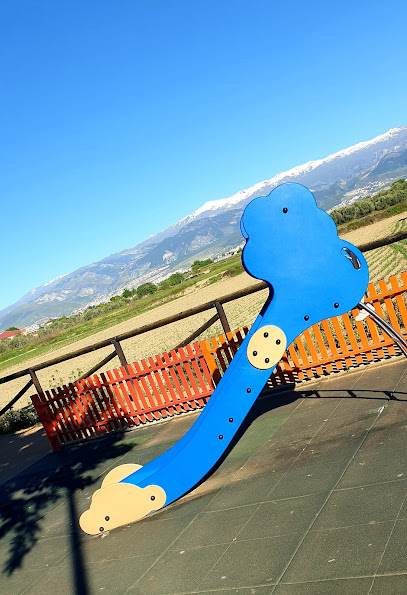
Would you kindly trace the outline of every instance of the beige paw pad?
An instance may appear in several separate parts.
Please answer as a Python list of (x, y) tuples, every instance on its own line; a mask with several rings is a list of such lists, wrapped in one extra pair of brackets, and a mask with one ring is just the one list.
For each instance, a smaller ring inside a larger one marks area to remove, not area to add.
[(127, 477), (131, 474), (142, 468), (142, 466), (137, 464), (124, 464), (116, 467), (107, 473), (103, 480), (100, 488), (94, 492), (91, 498), (92, 500), (99, 491), (109, 485), (116, 483), (118, 483), (123, 479)]
[(101, 489), (109, 485), (119, 482), (138, 470), (142, 468), (142, 466), (137, 464), (128, 463), (128, 464), (119, 465), (107, 473), (102, 482)]
[(120, 526), (134, 522), (163, 507), (166, 500), (166, 496), (165, 492), (161, 487), (153, 485), (142, 488), (131, 484), (121, 483), (115, 483), (96, 491), (92, 499), (90, 509), (82, 514), (79, 521), (79, 525), (84, 532), (93, 535), (116, 528)]
[(256, 331), (251, 338), (248, 344), (247, 351), (247, 356), (249, 361), (255, 368), (264, 370), (269, 369), (276, 365), (283, 355), (287, 346), (287, 340), (285, 334), (281, 328), (271, 325), (265, 325)]

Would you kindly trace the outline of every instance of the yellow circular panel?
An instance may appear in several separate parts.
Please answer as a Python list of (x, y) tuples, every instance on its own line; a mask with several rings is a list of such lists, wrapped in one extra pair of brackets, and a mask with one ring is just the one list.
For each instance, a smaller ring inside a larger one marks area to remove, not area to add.
[(282, 357), (287, 347), (287, 340), (285, 334), (281, 328), (271, 325), (265, 325), (256, 331), (248, 343), (247, 352), (247, 356), (249, 361), (255, 368), (265, 370), (274, 367)]

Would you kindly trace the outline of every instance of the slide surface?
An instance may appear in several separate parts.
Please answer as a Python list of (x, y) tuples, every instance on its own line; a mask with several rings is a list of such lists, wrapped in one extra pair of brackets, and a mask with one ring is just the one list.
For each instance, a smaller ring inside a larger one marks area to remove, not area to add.
[(80, 526), (87, 533), (96, 534), (139, 519), (175, 501), (193, 488), (212, 469), (223, 454), (288, 346), (302, 331), (321, 320), (347, 312), (356, 306), (366, 291), (368, 280), (368, 270), (364, 257), (356, 247), (338, 238), (335, 225), (330, 216), (318, 208), (311, 192), (299, 184), (284, 184), (273, 190), (270, 195), (254, 199), (247, 207), (242, 217), (241, 228), (246, 241), (242, 256), (243, 264), (247, 272), (254, 277), (266, 281), (270, 289), (269, 297), (213, 394), (193, 426), (180, 441), (165, 453), (142, 468), (117, 468), (107, 475), (100, 490), (95, 492), (90, 509), (81, 516)]

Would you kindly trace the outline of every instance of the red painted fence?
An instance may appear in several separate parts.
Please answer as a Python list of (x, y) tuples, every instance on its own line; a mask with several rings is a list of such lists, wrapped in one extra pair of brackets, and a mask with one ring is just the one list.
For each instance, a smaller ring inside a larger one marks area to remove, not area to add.
[(47, 391), (32, 397), (34, 406), (50, 440), (53, 450), (59, 450), (64, 443), (73, 441), (132, 426), (203, 407), (214, 390), (214, 385), (201, 349), (199, 343), (179, 349), (136, 363)]
[[(32, 400), (54, 450), (58, 450), (65, 443), (148, 422), (203, 407), (247, 334), (248, 326), (234, 333), (193, 344), (128, 366), (101, 374), (33, 396)], [(271, 386), (311, 378), (382, 359), (399, 353), (392, 340), (368, 318), (362, 322), (354, 320), (359, 310), (355, 309), (352, 313), (322, 321), (304, 332), (291, 344), (270, 378)], [(369, 284), (366, 301), (372, 304), (379, 315), (388, 320), (400, 334), (405, 335), (407, 326), (407, 312), (405, 299), (407, 294), (407, 273), (403, 273), (401, 285), (395, 277), (390, 277), (390, 288), (384, 280), (379, 282), (379, 292), (373, 284)]]

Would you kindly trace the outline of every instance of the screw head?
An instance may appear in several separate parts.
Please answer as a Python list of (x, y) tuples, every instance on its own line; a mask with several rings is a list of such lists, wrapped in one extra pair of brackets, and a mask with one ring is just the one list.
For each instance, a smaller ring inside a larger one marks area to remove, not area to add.
[(305, 321), (308, 321), (309, 320), (309, 316), (307, 315), (305, 315), (304, 318)]
[(279, 339), (277, 339), (276, 342), (277, 345), (280, 345), (281, 344), (281, 340)]
[(253, 356), (257, 356), (257, 351), (253, 351)]
[(222, 440), (223, 439), (223, 435), (219, 435), (219, 440)]
[(267, 363), (268, 364), (270, 360), (268, 359), (270, 358), (265, 358), (265, 363)]
[(339, 303), (335, 303), (334, 306), (334, 308), (338, 308), (339, 307)]
[(283, 212), (285, 215), (288, 211), (288, 208), (286, 207), (283, 208)]
[(105, 518), (105, 521), (109, 521), (110, 519), (109, 515), (108, 517), (107, 515)]
[(265, 331), (264, 336), (266, 339), (269, 335), (269, 333), (267, 332), (266, 333)]
[(154, 501), (155, 500), (155, 496), (153, 494), (151, 497), (151, 501)]
[(251, 388), (247, 388), (247, 392), (246, 390), (247, 393), (251, 393)]
[(231, 417), (230, 419), (229, 417), (229, 422), (232, 423), (233, 423), (234, 419)]
[(104, 527), (99, 527), (99, 531), (102, 532), (104, 531)]

